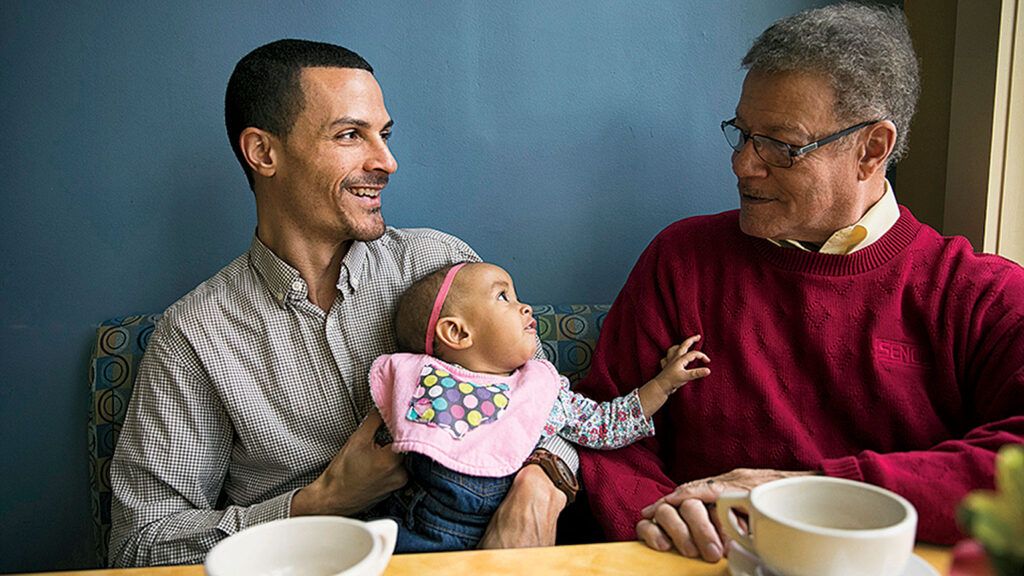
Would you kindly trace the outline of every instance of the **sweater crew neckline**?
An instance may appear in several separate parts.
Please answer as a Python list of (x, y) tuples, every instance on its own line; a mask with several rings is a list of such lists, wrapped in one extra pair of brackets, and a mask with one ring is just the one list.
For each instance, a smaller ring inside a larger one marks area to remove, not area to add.
[(766, 239), (746, 236), (754, 245), (759, 256), (773, 265), (791, 271), (828, 276), (842, 276), (863, 273), (877, 268), (889, 262), (912, 243), (922, 226), (905, 207), (900, 206), (900, 217), (892, 227), (877, 241), (865, 248), (848, 255), (826, 254), (776, 246)]

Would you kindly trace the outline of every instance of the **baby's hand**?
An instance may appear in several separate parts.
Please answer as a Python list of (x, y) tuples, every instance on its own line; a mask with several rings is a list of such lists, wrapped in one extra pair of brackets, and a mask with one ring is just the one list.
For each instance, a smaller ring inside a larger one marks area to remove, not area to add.
[(655, 379), (660, 382), (666, 394), (670, 394), (689, 381), (704, 377), (710, 374), (710, 369), (706, 367), (695, 368), (689, 369), (688, 365), (697, 359), (709, 364), (711, 359), (702, 352), (691, 349), (702, 336), (695, 335), (684, 340), (681, 344), (670, 347), (661, 362), (662, 371)]
[(688, 382), (709, 375), (711, 370), (707, 367), (687, 368), (692, 361), (699, 360), (709, 364), (710, 360), (702, 351), (690, 350), (700, 338), (699, 334), (688, 338), (680, 344), (671, 347), (661, 361), (662, 371), (638, 390), (639, 399), (645, 416), (649, 418), (665, 403), (671, 394)]

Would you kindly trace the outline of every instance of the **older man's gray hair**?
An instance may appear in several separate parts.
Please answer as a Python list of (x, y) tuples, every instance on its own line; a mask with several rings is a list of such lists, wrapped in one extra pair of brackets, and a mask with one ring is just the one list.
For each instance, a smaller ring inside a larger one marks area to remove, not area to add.
[(820, 75), (829, 81), (836, 95), (834, 112), (839, 120), (851, 123), (879, 119), (888, 119), (896, 125), (898, 135), (887, 165), (892, 166), (906, 152), (910, 121), (915, 111), (920, 85), (918, 65), (903, 12), (896, 8), (844, 3), (805, 11), (777, 21), (757, 38), (741, 62), (744, 68), (763, 73), (807, 72)]

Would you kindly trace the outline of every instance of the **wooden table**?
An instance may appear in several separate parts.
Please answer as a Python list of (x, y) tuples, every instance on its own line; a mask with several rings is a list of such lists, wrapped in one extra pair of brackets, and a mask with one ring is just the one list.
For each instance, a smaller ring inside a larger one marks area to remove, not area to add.
[[(636, 574), (646, 576), (668, 575), (679, 576), (729, 576), (726, 562), (712, 564), (685, 558), (675, 553), (661, 553), (649, 549), (638, 541), (511, 550), (481, 550), (427, 554), (407, 554), (393, 556), (384, 576), (449, 576), (457, 574), (549, 576), (554, 575), (607, 575)], [(96, 570), (46, 573), (50, 576), (204, 576), (202, 565), (152, 568)], [(938, 570), (940, 574), (947, 574), (950, 562), (950, 552), (947, 548), (919, 545), (914, 551)]]

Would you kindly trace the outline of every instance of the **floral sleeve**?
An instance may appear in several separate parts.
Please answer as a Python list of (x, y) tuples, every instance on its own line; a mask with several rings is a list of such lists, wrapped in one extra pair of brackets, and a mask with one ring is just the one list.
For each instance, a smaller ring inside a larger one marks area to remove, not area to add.
[(567, 379), (562, 376), (560, 392), (544, 430), (545, 437), (557, 435), (575, 444), (590, 448), (610, 450), (623, 447), (643, 438), (654, 435), (654, 425), (653, 420), (644, 416), (642, 407), (636, 390), (607, 402), (597, 402), (571, 390)]

